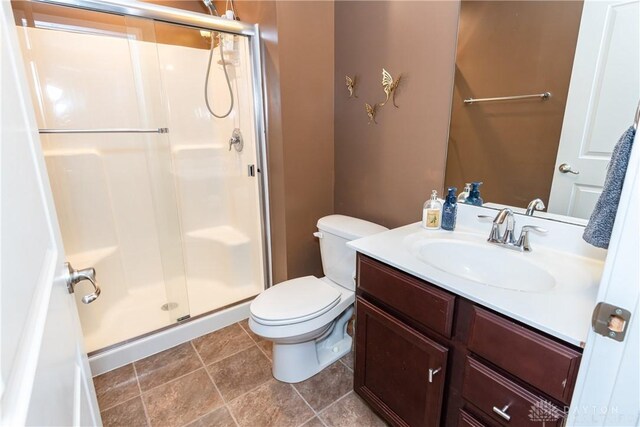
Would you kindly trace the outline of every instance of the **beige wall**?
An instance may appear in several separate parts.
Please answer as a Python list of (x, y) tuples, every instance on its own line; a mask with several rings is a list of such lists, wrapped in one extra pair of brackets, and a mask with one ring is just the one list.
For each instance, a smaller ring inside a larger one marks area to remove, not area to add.
[[(442, 190), (452, 90), (459, 3), (455, 1), (385, 1), (359, 2), (343, 1), (335, 4), (335, 44), (336, 48), (335, 83), (335, 212), (367, 219), (391, 227), (403, 225), (420, 219), (422, 206), (433, 188)], [(383, 101), (384, 95), (381, 86), (381, 70), (384, 66), (395, 77), (402, 72), (403, 77), (396, 98), (399, 109), (389, 103), (378, 112), (377, 123), (368, 125), (364, 104)], [(348, 99), (344, 83), (345, 75), (358, 74), (357, 99)]]
[(287, 270), (289, 278), (312, 274), (322, 276), (318, 241), (313, 236), (318, 218), (334, 212), (333, 188), (334, 184), (334, 86), (333, 82), (334, 64), (334, 3), (330, 1), (281, 1), (277, 3), (280, 64), (280, 79), (283, 145), (285, 206), (287, 237)]

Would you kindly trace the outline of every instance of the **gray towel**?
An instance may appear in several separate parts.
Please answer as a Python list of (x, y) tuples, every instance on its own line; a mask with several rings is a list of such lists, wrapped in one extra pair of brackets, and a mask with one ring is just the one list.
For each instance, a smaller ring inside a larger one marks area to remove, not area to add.
[(619, 141), (614, 148), (602, 191), (583, 234), (583, 238), (587, 243), (600, 248), (608, 248), (622, 190), (634, 138), (636, 132), (631, 126), (621, 137)]

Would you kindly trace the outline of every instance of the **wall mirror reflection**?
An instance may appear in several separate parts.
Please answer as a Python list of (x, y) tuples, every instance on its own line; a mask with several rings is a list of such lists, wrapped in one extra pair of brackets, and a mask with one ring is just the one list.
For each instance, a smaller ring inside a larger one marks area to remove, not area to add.
[[(541, 198), (548, 214), (563, 215), (580, 219), (588, 219), (600, 194), (613, 148), (624, 131), (632, 125), (640, 94), (640, 36), (638, 28), (638, 4), (589, 0), (583, 1), (463, 1), (461, 6), (456, 58), (455, 81), (444, 186), (457, 186), (460, 192), (466, 182), (483, 181), (482, 192), (486, 206), (507, 205), (525, 209), (531, 200)], [(522, 95), (539, 95), (534, 97), (510, 99)], [(622, 34), (637, 34), (637, 37), (623, 37)], [(551, 94), (548, 98), (538, 96), (547, 92)]]

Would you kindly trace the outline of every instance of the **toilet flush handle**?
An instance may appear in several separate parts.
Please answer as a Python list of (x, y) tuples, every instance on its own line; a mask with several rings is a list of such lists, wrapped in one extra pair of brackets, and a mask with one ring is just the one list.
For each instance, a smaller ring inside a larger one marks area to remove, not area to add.
[(323, 238), (323, 233), (321, 232), (314, 232), (313, 235), (314, 236), (320, 239)]

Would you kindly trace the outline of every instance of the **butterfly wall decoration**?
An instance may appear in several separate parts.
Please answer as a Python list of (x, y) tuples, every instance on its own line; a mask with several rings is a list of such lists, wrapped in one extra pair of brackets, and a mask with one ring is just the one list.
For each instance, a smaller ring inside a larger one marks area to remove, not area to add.
[[(376, 115), (381, 107), (383, 107), (391, 98), (393, 105), (397, 108), (399, 108), (395, 100), (396, 89), (397, 89), (400, 83), (402, 75), (398, 75), (396, 79), (384, 68), (382, 70), (382, 84), (383, 90), (386, 96), (385, 100), (383, 102), (370, 104), (365, 102), (365, 108), (368, 118), (368, 124), (372, 123), (377, 124)], [(356, 98), (358, 97), (355, 92), (355, 88), (357, 83), (357, 76), (349, 77), (351, 76), (346, 75), (345, 80), (347, 88), (349, 94), (348, 98)]]
[(355, 88), (357, 81), (357, 76), (353, 75), (355, 76), (352, 79), (351, 77), (347, 75), (346, 78), (346, 83), (347, 89), (349, 93), (349, 98), (358, 97), (355, 93)]
[(395, 107), (399, 108), (395, 102), (395, 92), (401, 80), (401, 74), (395, 81), (387, 70), (383, 68), (382, 73), (382, 83), (383, 89), (386, 95), (386, 98), (384, 102), (380, 103), (381, 107), (385, 105), (389, 100), (392, 97), (392, 102)]
[(378, 105), (379, 104), (375, 103), (372, 105), (368, 104), (370, 103), (365, 103), (365, 108), (369, 119), (368, 124), (371, 124), (372, 121), (375, 124), (377, 124), (375, 118), (377, 111)]

